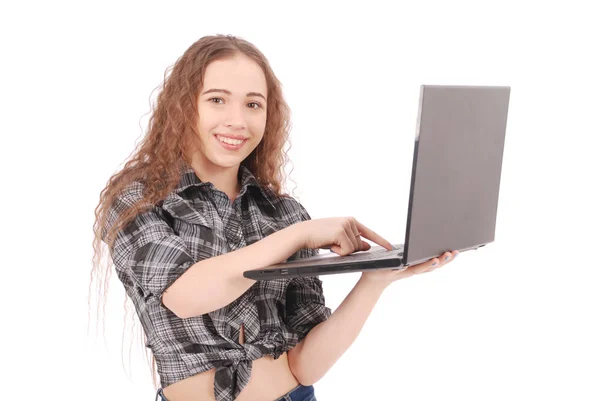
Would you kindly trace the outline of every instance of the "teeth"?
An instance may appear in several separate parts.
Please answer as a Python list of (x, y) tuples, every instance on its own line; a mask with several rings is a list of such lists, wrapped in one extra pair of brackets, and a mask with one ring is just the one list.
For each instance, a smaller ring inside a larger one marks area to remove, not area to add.
[(242, 143), (244, 141), (242, 140), (237, 140), (229, 138), (218, 136), (216, 137), (222, 142), (233, 145), (238, 145)]

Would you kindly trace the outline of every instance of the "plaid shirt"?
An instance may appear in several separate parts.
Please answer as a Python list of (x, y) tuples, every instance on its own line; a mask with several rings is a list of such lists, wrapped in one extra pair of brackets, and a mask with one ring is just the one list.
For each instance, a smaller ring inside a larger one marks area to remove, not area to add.
[[(196, 262), (242, 248), (294, 223), (310, 219), (309, 215), (300, 203), (290, 197), (278, 197), (269, 189), (261, 187), (250, 171), (241, 165), (238, 176), (241, 184), (240, 194), (232, 205), (226, 194), (218, 190), (209, 182), (201, 182), (191, 167), (187, 166), (176, 189), (149, 210), (140, 214), (119, 233), (113, 246), (110, 250), (117, 274), (134, 304), (147, 338), (146, 346), (151, 349), (155, 357), (162, 387), (216, 367), (214, 390), (216, 401), (233, 401), (247, 384), (251, 373), (251, 361), (268, 354), (276, 358), (299, 343), (313, 327), (329, 318), (331, 311), (325, 304), (321, 280), (317, 277), (298, 277), (256, 282), (235, 300), (222, 308), (203, 315), (181, 319), (161, 304), (162, 292)], [(110, 208), (109, 225), (113, 224), (120, 213), (141, 198), (143, 187), (141, 183), (133, 182), (127, 188)], [(319, 250), (303, 249), (292, 255), (289, 260), (315, 255)], [(245, 330), (246, 342), (239, 345), (238, 340), (242, 323)]]

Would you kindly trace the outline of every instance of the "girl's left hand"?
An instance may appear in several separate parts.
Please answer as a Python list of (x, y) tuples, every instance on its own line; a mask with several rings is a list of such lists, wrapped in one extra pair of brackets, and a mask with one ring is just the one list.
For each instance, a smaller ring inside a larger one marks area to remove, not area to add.
[(419, 274), (433, 271), (451, 262), (459, 253), (457, 250), (452, 252), (446, 252), (439, 257), (417, 265), (411, 266), (403, 270), (391, 270), (391, 269), (367, 271), (362, 272), (360, 280), (380, 285), (386, 286), (397, 280), (407, 278), (415, 274)]

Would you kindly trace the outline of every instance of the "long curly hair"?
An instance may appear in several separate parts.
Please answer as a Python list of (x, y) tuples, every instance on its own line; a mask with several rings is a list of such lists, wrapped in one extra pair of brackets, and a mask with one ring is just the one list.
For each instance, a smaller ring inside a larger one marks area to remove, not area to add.
[[(290, 120), (290, 110), (284, 99), (281, 86), (266, 58), (253, 44), (232, 35), (205, 36), (192, 44), (176, 62), (165, 71), (164, 82), (154, 90), (160, 89), (148, 123), (147, 133), (135, 148), (122, 169), (110, 177), (105, 188), (101, 191), (99, 203), (95, 210), (95, 214), (92, 267), (88, 297), (88, 319), (92, 285), (95, 280), (98, 294), (97, 311), (100, 315), (100, 301), (103, 300), (101, 314), (104, 319), (108, 286), (113, 266), (112, 261), (105, 251), (113, 245), (118, 232), (148, 207), (162, 200), (177, 186), (183, 168), (191, 162), (189, 153), (190, 147), (198, 136), (198, 111), (197, 104), (206, 68), (211, 62), (243, 55), (255, 61), (263, 70), (267, 84), (267, 115), (264, 135), (258, 146), (242, 163), (253, 173), (260, 184), (270, 189), (278, 196), (289, 196), (282, 191), (286, 177), (285, 166), (289, 160), (284, 145), (289, 142)], [(145, 191), (141, 200), (122, 213), (112, 227), (107, 227), (109, 209), (122, 190), (134, 181), (143, 182)], [(157, 388), (156, 360), (152, 354), (151, 371), (154, 387)], [(130, 299), (125, 296), (125, 324), (131, 311), (128, 307)], [(144, 342), (145, 335), (139, 326), (139, 331)], [(149, 352), (144, 347), (146, 358)], [(140, 320), (134, 319), (134, 326)]]

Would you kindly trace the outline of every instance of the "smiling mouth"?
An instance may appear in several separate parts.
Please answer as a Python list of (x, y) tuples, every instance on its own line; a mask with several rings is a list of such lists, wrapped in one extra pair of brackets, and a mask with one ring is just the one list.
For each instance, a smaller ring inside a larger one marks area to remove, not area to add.
[(228, 148), (238, 148), (242, 146), (248, 139), (249, 138), (239, 138), (241, 139), (226, 137), (227, 136), (222, 136), (218, 134), (214, 134), (215, 138), (224, 146)]

